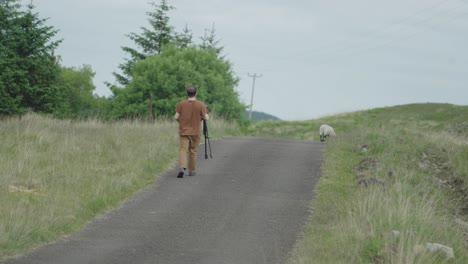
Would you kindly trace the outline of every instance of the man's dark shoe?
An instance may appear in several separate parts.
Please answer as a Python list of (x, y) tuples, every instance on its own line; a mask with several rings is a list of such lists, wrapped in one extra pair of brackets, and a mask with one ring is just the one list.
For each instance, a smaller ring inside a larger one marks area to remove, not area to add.
[(180, 168), (178, 173), (177, 178), (183, 178), (185, 171), (185, 169), (181, 168)]
[(192, 171), (194, 172), (189, 172), (189, 174), (187, 175), (191, 176), (195, 176), (196, 175), (196, 171)]

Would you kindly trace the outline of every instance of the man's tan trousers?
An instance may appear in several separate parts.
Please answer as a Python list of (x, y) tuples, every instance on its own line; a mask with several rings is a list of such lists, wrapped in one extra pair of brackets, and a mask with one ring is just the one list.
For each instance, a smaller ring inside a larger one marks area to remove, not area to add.
[(189, 173), (194, 172), (196, 171), (197, 155), (198, 147), (200, 143), (200, 137), (199, 135), (195, 136), (180, 136), (180, 140), (179, 161), (179, 168), (187, 168), (187, 153), (188, 155), (188, 167)]

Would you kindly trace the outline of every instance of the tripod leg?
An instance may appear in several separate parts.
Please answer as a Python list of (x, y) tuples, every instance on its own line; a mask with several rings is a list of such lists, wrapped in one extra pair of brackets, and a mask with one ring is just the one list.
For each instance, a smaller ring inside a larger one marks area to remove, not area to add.
[(205, 147), (204, 145), (205, 149), (205, 159), (208, 159), (207, 150), (207, 138), (205, 135), (205, 145), (204, 143)]
[(213, 158), (212, 153), (210, 141), (209, 137), (208, 139), (208, 144), (210, 156), (210, 158)]

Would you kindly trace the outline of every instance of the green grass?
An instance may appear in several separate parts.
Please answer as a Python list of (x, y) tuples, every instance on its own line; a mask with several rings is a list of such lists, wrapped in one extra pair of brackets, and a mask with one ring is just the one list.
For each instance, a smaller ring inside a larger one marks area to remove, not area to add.
[[(249, 136), (292, 138), (319, 141), (318, 128), (323, 123), (333, 126), (338, 136), (326, 142), (321, 177), (317, 187), (309, 226), (288, 263), (468, 263), (468, 107), (445, 104), (413, 104), (348, 113), (302, 122), (254, 122), (242, 130)], [(20, 119), (0, 120), (0, 260), (78, 231), (87, 223), (155, 182), (159, 174), (172, 167), (177, 157), (178, 136), (175, 122), (158, 120), (154, 125), (140, 122), (103, 123), (95, 121), (76, 122), (51, 119), (36, 115), (28, 115)], [(210, 135), (216, 137), (241, 134), (237, 126), (216, 119), (210, 122)], [(448, 260), (441, 254), (430, 253), (425, 248), (426, 243), (440, 243), (454, 248), (456, 259)], [(362, 145), (367, 145), (368, 152), (362, 152)]]
[[(290, 263), (468, 263), (468, 112), (468, 107), (443, 104), (414, 104), (349, 113), (305, 122), (266, 122), (253, 124), (252, 136), (266, 134), (277, 137), (318, 140), (318, 127), (325, 122), (334, 127), (338, 136), (327, 142), (321, 178), (316, 189), (317, 195), (311, 206), (313, 210), (309, 227), (302, 240), (298, 243)], [(431, 253), (425, 250), (426, 243), (438, 243), (453, 247), (456, 258), (449, 261), (443, 254)], [(367, 145), (368, 152), (362, 152), (362, 145)], [(400, 235), (395, 237), (394, 231), (398, 231)]]
[[(177, 123), (169, 121), (158, 121), (154, 124), (139, 122), (130, 122), (104, 123), (96, 121), (75, 122), (51, 119), (37, 115), (27, 115), (20, 119), (16, 118), (0, 120), (0, 260), (15, 255), (79, 230), (87, 223), (97, 216), (118, 205), (139, 191), (154, 183), (160, 174), (173, 166), (177, 156), (178, 140)], [(238, 128), (221, 120), (212, 120), (209, 125), (211, 135), (221, 136), (226, 133), (233, 134), (238, 133)]]

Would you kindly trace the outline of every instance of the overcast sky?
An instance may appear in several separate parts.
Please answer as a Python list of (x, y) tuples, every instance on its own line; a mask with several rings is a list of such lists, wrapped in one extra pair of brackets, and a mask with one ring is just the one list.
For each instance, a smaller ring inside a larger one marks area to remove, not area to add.
[[(241, 80), (235, 89), (239, 92), (241, 101), (250, 105), (253, 80), (249, 75), (261, 75), (255, 82), (253, 109), (274, 115), (284, 120), (306, 120), (344, 112), (411, 103), (436, 102), (468, 105), (468, 0), (339, 0), (197, 0), (167, 0), (176, 9), (169, 12), (172, 26), (180, 33), (186, 24), (192, 31), (196, 42), (213, 23), (227, 59), (233, 63), (235, 73)], [(125, 57), (122, 46), (137, 47), (126, 35), (132, 32), (141, 33), (140, 27), (149, 27), (146, 11), (154, 11), (149, 4), (150, 0), (33, 0), (41, 18), (49, 18), (46, 24), (60, 30), (56, 37), (64, 40), (56, 52), (62, 57), (62, 65), (78, 67), (88, 63), (96, 73), (94, 81), (98, 94), (107, 96), (111, 94), (103, 82), (115, 82), (112, 74)]]

